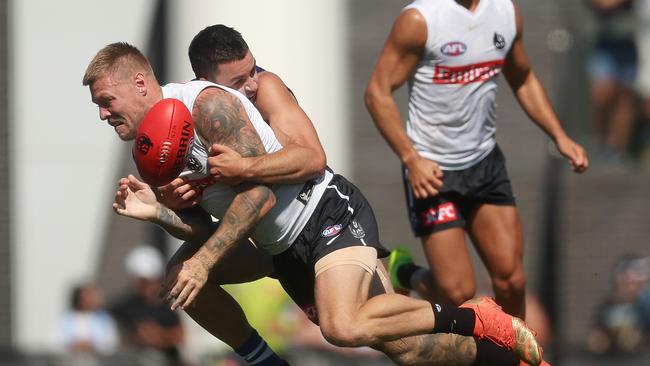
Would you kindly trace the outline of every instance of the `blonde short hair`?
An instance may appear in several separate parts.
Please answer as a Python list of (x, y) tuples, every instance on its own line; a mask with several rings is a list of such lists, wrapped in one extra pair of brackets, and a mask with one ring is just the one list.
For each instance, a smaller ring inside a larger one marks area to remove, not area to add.
[(97, 53), (88, 66), (84, 75), (82, 83), (85, 87), (91, 85), (97, 80), (105, 75), (109, 75), (125, 67), (133, 71), (143, 72), (146, 75), (150, 75), (155, 77), (152, 67), (146, 57), (136, 47), (124, 42), (118, 42), (107, 45)]

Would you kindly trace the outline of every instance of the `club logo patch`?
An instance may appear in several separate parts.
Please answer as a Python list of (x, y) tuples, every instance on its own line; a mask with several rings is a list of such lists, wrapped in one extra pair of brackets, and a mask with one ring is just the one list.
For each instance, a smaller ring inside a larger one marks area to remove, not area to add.
[(449, 56), (457, 56), (461, 55), (467, 51), (467, 47), (463, 42), (455, 41), (453, 42), (449, 42), (443, 45), (440, 50), (442, 54)]
[(153, 146), (152, 142), (148, 136), (144, 134), (142, 134), (137, 138), (136, 143), (136, 148), (141, 154), (146, 155)]
[(193, 156), (190, 156), (186, 165), (188, 169), (194, 172), (202, 172), (203, 170), (203, 166), (200, 161)]
[(356, 220), (352, 220), (352, 221), (349, 226), (348, 226), (351, 233), (354, 237), (358, 239), (362, 239), (366, 234), (364, 230), (360, 224)]
[(439, 205), (437, 209), (432, 207), (426, 210), (421, 213), (422, 224), (426, 227), (430, 227), (434, 225), (439, 224), (450, 222), (458, 220), (458, 216), (454, 204), (450, 202), (446, 202)]
[(341, 231), (342, 227), (340, 224), (336, 224), (328, 227), (321, 232), (321, 236), (324, 237), (329, 237), (333, 236), (337, 234)]
[(506, 44), (505, 39), (501, 34), (495, 32), (493, 37), (493, 41), (494, 45), (497, 49), (502, 49), (504, 48)]

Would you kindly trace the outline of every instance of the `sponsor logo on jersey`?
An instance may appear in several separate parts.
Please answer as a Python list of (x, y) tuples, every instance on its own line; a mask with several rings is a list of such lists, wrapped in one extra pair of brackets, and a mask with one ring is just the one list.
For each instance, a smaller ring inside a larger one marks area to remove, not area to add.
[(456, 208), (452, 202), (441, 203), (437, 208), (430, 208), (427, 210), (422, 212), (422, 224), (426, 227), (430, 227), (434, 225), (439, 224), (450, 222), (458, 220)]
[(341, 231), (342, 227), (340, 224), (336, 224), (328, 227), (323, 230), (321, 234), (322, 237), (329, 237), (333, 236), (337, 234)]
[(137, 138), (136, 143), (136, 148), (141, 154), (146, 155), (153, 146), (152, 142), (148, 136), (144, 134), (142, 134)]
[(493, 37), (493, 41), (494, 45), (497, 49), (502, 49), (505, 47), (506, 43), (504, 36), (500, 34), (495, 32)]
[(352, 221), (348, 227), (351, 233), (354, 237), (358, 239), (362, 239), (366, 235), (365, 231), (357, 220), (352, 220)]
[(448, 56), (457, 56), (461, 55), (467, 51), (467, 47), (464, 43), (457, 41), (452, 41), (454, 42), (449, 42), (443, 45), (440, 49), (441, 53)]
[(454, 67), (438, 65), (435, 66), (434, 74), (432, 80), (434, 84), (466, 84), (476, 82), (485, 82), (495, 77), (500, 73), (504, 63), (503, 59), (480, 63)]

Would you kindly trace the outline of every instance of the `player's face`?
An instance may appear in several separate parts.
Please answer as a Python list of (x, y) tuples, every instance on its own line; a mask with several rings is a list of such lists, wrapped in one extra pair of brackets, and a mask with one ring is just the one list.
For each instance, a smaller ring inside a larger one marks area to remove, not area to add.
[(246, 96), (251, 102), (255, 102), (258, 86), (258, 76), (255, 59), (249, 50), (245, 57), (240, 60), (228, 63), (217, 65), (209, 80), (218, 84), (226, 86), (237, 90)]
[(136, 86), (128, 82), (123, 78), (116, 77), (109, 75), (105, 75), (94, 82), (90, 87), (92, 101), (99, 107), (99, 116), (101, 120), (107, 121), (110, 126), (113, 127), (119, 138), (125, 141), (134, 139), (136, 135), (137, 129), (143, 113), (141, 111), (137, 103), (138, 99), (138, 95)]

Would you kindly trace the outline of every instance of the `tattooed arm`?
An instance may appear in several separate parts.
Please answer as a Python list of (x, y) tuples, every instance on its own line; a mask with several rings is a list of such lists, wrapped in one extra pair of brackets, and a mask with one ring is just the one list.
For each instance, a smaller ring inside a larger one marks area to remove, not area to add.
[(158, 225), (171, 235), (179, 239), (201, 244), (206, 241), (214, 231), (212, 219), (202, 208), (198, 206), (176, 211), (169, 208), (159, 202), (150, 186), (139, 180), (134, 175), (119, 179), (113, 210), (120, 215), (154, 223)]
[[(205, 283), (209, 272), (219, 260), (226, 256), (229, 249), (236, 243), (247, 236), (257, 222), (272, 209), (275, 203), (275, 197), (271, 189), (264, 185), (248, 183), (235, 186), (237, 193), (225, 213), (217, 230), (195, 254), (192, 258), (184, 262), (183, 266), (167, 295), (167, 301), (173, 301), (172, 310), (180, 307), (184, 309), (192, 303)], [(244, 108), (239, 99), (232, 94), (218, 88), (207, 88), (197, 98), (192, 113), (196, 130), (203, 143), (207, 146), (218, 144), (229, 147), (244, 157), (258, 156), (265, 153), (265, 149)]]

